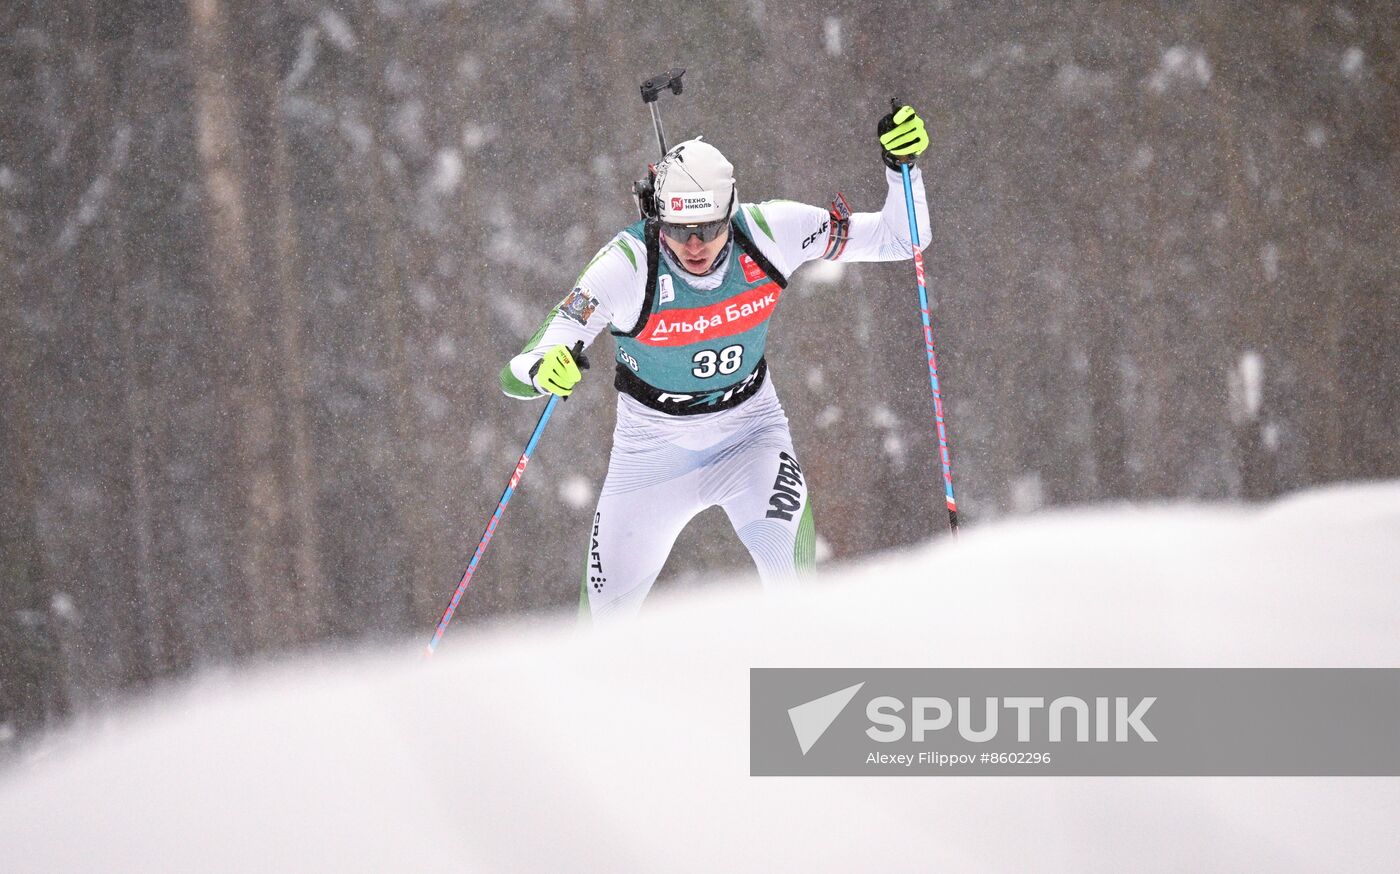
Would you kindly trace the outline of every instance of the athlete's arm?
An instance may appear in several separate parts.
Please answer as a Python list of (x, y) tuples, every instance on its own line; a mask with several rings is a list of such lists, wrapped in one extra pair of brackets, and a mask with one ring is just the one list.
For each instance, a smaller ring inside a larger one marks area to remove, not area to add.
[(505, 394), (526, 400), (544, 395), (531, 372), (552, 348), (562, 345), (571, 349), (580, 341), (587, 347), (598, 334), (611, 323), (623, 329), (629, 329), (639, 316), (646, 278), (646, 257), (642, 242), (623, 231), (598, 252), (576, 281), (573, 290), (549, 312), (543, 323), (521, 352), (510, 360), (500, 373), (500, 384)]
[[(877, 122), (877, 134), (881, 147), (882, 160), (886, 164), (887, 196), (878, 223), (865, 214), (851, 215), (851, 239), (845, 250), (833, 256), (846, 260), (894, 260), (914, 256), (911, 236), (917, 236), (916, 242), (920, 251), (927, 246), (932, 236), (922, 177), (913, 163), (931, 142), (925, 124), (911, 106), (892, 101), (891, 111)], [(907, 194), (903, 182), (905, 171), (909, 174), (910, 185)], [(839, 210), (833, 205), (833, 214)]]
[[(882, 210), (877, 213), (851, 213), (849, 228), (849, 238), (845, 247), (834, 260), (845, 261), (885, 261), (910, 259), (913, 255), (908, 220), (907, 206), (901, 173), (886, 168), (887, 194)], [(927, 247), (932, 237), (930, 219), (921, 171), (916, 167), (910, 169), (911, 186), (919, 232), (919, 251)]]
[(904, 190), (902, 169), (908, 166), (919, 250), (926, 248), (932, 236), (922, 175), (913, 162), (930, 145), (925, 123), (911, 106), (892, 104), (891, 111), (876, 124), (882, 159), (886, 166), (887, 194), (881, 212), (851, 213), (840, 195), (830, 210), (779, 201), (745, 207), (751, 225), (768, 237), (768, 247), (755, 231), (755, 241), (787, 276), (801, 265), (817, 258), (846, 261), (878, 261), (901, 260), (913, 257), (908, 205)]
[[(743, 208), (757, 245), (787, 277), (807, 261), (824, 258), (846, 262), (904, 260), (912, 257), (902, 175), (886, 168), (888, 188), (886, 199), (881, 212), (853, 212), (843, 224), (830, 210), (791, 201), (770, 201), (758, 204), (746, 204)], [(926, 248), (931, 238), (928, 209), (920, 170), (912, 168), (911, 179), (920, 234), (920, 250)]]

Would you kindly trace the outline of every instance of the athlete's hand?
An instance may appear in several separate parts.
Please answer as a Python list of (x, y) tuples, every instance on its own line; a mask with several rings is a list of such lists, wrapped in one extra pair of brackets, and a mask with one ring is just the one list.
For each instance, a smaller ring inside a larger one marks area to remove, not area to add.
[(570, 396), (574, 388), (581, 378), (581, 369), (588, 369), (589, 365), (583, 353), (583, 343), (579, 340), (572, 350), (561, 344), (555, 346), (546, 353), (544, 357), (531, 368), (530, 376), (538, 389), (565, 398)]
[(900, 104), (895, 99), (892, 103), (892, 111), (879, 120), (877, 131), (882, 148), (882, 159), (891, 169), (898, 170), (901, 165), (913, 165), (915, 158), (925, 150), (931, 142), (924, 123), (912, 107)]

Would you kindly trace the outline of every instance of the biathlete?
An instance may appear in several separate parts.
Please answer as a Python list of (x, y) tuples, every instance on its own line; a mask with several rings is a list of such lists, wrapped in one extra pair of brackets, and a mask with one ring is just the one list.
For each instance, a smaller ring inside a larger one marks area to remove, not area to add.
[[(732, 164), (712, 145), (698, 138), (674, 145), (654, 168), (650, 188), (640, 204), (644, 219), (619, 232), (585, 267), (571, 291), (551, 310), (540, 329), (501, 372), (501, 388), (513, 398), (569, 397), (582, 375), (574, 354), (607, 328), (616, 340), (617, 414), (609, 466), (593, 518), (581, 596), (596, 621), (635, 614), (658, 576), (680, 531), (703, 509), (720, 505), (754, 560), (765, 588), (789, 588), (814, 564), (815, 534), (808, 488), (764, 354), (768, 326), (790, 276), (806, 262), (821, 258), (846, 262), (905, 260), (913, 257), (900, 165), (909, 165), (930, 143), (923, 122), (911, 107), (904, 106), (880, 119), (877, 129), (889, 189), (881, 212), (853, 213), (839, 194), (829, 209), (789, 201), (739, 202)], [(930, 228), (922, 175), (911, 167), (916, 212), (920, 228)]]

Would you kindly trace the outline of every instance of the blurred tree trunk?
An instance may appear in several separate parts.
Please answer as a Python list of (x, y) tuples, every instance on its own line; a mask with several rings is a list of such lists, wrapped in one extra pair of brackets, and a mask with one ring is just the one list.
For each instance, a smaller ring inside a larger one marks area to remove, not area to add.
[[(1250, 140), (1246, 68), (1229, 56), (1229, 45), (1258, 38), (1250, 16), (1215, 14), (1207, 20), (1205, 44), (1212, 57), (1219, 57), (1217, 76), (1234, 87), (1218, 87), (1212, 96), (1212, 121), (1219, 132), (1221, 151), (1217, 180), (1225, 226), (1218, 239), (1227, 253), (1259, 252), (1262, 242), (1259, 237), (1265, 220), (1249, 181), (1256, 159)], [(1231, 290), (1225, 310), (1228, 348), (1222, 350), (1233, 368), (1230, 375), (1233, 454), (1238, 476), (1238, 495), (1247, 500), (1262, 500), (1277, 492), (1273, 458), (1266, 445), (1264, 431), (1268, 413), (1267, 392), (1260, 399), (1260, 408), (1251, 410), (1246, 403), (1244, 354), (1254, 353), (1267, 369), (1270, 326), (1258, 314), (1267, 309), (1268, 279), (1259, 259), (1233, 257), (1225, 275), (1225, 286)]]
[(257, 88), (250, 90), (251, 106), (262, 113), (260, 151), (270, 156), (266, 195), (272, 206), (274, 243), (267, 249), (275, 257), (275, 273), (277, 378), (287, 445), (286, 499), (290, 506), (290, 523), (286, 538), (291, 554), (296, 603), (294, 640), (304, 641), (319, 635), (326, 588), (321, 563), (319, 526), (316, 511), (317, 485), (307, 410), (306, 359), (302, 339), (306, 319), (299, 240), (292, 196), (293, 180), (285, 130), (282, 120), (282, 95), (276, 53), (276, 22), (265, 19), (246, 31), (251, 38), (248, 50), (257, 52), (261, 60), (252, 67)]
[(320, 587), (303, 398), (299, 340), (300, 309), (289, 262), (296, 252), (286, 194), (286, 161), (277, 120), (275, 43), (252, 9), (232, 23), (222, 0), (189, 0), (191, 50), (201, 171), (208, 204), (209, 267), (224, 319), (225, 376), (232, 414), (229, 484), (237, 517), (235, 548), (244, 598), (234, 608), (246, 625), (246, 636), (236, 642), (244, 652), (288, 643), (306, 637)]
[(85, 292), (70, 305), (75, 316), (60, 328), (60, 348), (86, 350), (68, 361), (86, 375), (68, 396), (65, 419), (48, 426), (76, 446), (63, 480), (65, 489), (93, 497), (73, 502), (68, 547), (75, 559), (66, 570), (83, 625), (77, 648), (97, 655), (94, 667), (104, 675), (96, 687), (139, 688), (153, 676), (148, 619), (151, 614), (149, 553), (141, 554), (142, 541), (130, 500), (130, 441), (137, 438), (127, 426), (125, 384), (128, 374), (120, 343), (120, 302), (131, 279), (125, 258), (129, 237), (124, 186), (133, 136), (127, 95), (141, 84), (133, 75), (135, 9), (122, 5), (76, 3), (63, 21), (61, 44), (67, 51), (64, 74), (72, 101), (62, 113), (74, 132), (59, 186), (67, 216), (55, 250), (60, 255), (52, 269), (71, 288)]
[(0, 515), (0, 753), (9, 739), (65, 717), (71, 708), (63, 678), (66, 674), (60, 638), (62, 617), (54, 610), (36, 521), (38, 476), (28, 395), (33, 383), (29, 376), (33, 361), (22, 325), (16, 260), (8, 227), (0, 222), (0, 412)]
[[(422, 367), (417, 358), (426, 338), (409, 290), (416, 273), (405, 262), (424, 268), (432, 261), (403, 225), (412, 226), (412, 218), (396, 207), (391, 179), (387, 177), (382, 157), (394, 113), (393, 97), (378, 78), (391, 59), (408, 60), (416, 55), (400, 29), (376, 21), (366, 25), (367, 80), (371, 85), (362, 96), (369, 102), (375, 142), (363, 157), (362, 184), (366, 193), (364, 221), (372, 282), (370, 291), (383, 333), (388, 381), (390, 430), (395, 464), (388, 491), (392, 496), (399, 578), (389, 583), (397, 590), (389, 600), (395, 605), (396, 620), (425, 625), (440, 610), (447, 581), (436, 578), (429, 571), (431, 556), (428, 512), (430, 480), (423, 463), (424, 436), (420, 421), (416, 382)], [(467, 14), (459, 8), (447, 13), (462, 19)]]
[[(1336, 305), (1350, 316), (1340, 343), (1342, 357), (1340, 393), (1343, 403), (1338, 415), (1345, 433), (1342, 479), (1362, 479), (1400, 476), (1400, 324), (1400, 197), (1396, 197), (1396, 180), (1400, 178), (1400, 8), (1391, 0), (1375, 0), (1360, 5), (1363, 16), (1388, 20), (1391, 26), (1369, 29), (1358, 35), (1366, 87), (1350, 87), (1332, 109), (1340, 148), (1331, 154), (1330, 177), (1339, 191), (1339, 213), (1347, 220), (1338, 234), (1352, 245), (1336, 246), (1340, 262), (1339, 283), (1345, 291)], [(1374, 169), (1362, 176), (1353, 165), (1362, 162)], [(1377, 195), (1368, 202), (1356, 188), (1371, 189)]]
[(141, 338), (144, 309), (145, 284), (135, 281), (128, 267), (128, 241), (118, 221), (107, 228), (111, 261), (113, 322), (118, 344), (119, 366), (117, 376), (122, 398), (122, 424), (125, 432), (126, 456), (124, 513), (131, 542), (131, 582), (135, 614), (140, 626), (134, 630), (145, 677), (163, 674), (170, 664), (167, 658), (170, 613), (154, 571), (154, 499), (149, 447), (153, 419)]

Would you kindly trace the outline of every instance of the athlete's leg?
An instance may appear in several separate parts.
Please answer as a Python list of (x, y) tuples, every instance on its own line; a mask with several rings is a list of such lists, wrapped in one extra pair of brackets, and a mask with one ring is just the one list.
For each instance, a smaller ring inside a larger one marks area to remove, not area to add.
[(583, 587), (591, 615), (597, 621), (636, 615), (659, 574), (680, 531), (705, 507), (698, 495), (700, 453), (677, 447), (659, 433), (631, 426), (620, 415), (608, 471), (590, 529), (589, 546), (583, 574)]
[(709, 482), (718, 492), (716, 500), (727, 514), (733, 527), (753, 558), (766, 589), (790, 589), (814, 566), (815, 534), (806, 479), (793, 451), (785, 417), (781, 417), (749, 436), (708, 469)]
[(590, 612), (595, 621), (635, 615), (663, 567), (679, 533), (700, 509), (695, 501), (678, 499), (687, 491), (693, 493), (693, 473), (687, 479), (632, 492), (604, 492), (600, 497), (590, 533), (588, 554), (583, 576)]

